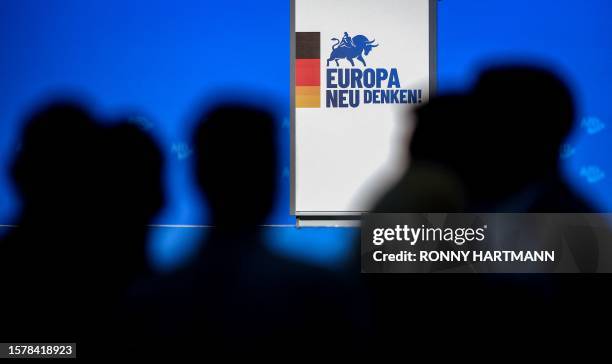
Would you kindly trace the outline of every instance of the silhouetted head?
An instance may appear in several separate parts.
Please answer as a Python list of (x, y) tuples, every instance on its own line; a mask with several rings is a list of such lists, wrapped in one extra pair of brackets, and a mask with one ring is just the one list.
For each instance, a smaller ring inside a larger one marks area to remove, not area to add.
[(466, 95), (451, 95), (432, 98), (429, 103), (416, 110), (417, 124), (411, 144), (411, 154), (415, 160), (433, 162), (448, 167), (460, 177), (464, 184), (472, 207), (477, 209), (495, 206), (529, 187), (540, 183), (552, 176), (557, 176), (559, 167), (559, 151), (563, 141), (571, 130), (575, 114), (572, 96), (567, 86), (554, 74), (544, 69), (522, 66), (508, 66), (488, 69), (481, 74), (472, 92)]
[(100, 128), (94, 121), (93, 117), (80, 105), (68, 103), (57, 103), (45, 107), (37, 111), (27, 121), (22, 137), (21, 145), (12, 168), (12, 176), (23, 203), (24, 214), (32, 221), (60, 221), (65, 224), (73, 224), (78, 221), (86, 221), (97, 213), (97, 194), (96, 187), (99, 180), (98, 170), (100, 162), (98, 151), (100, 144)]
[(574, 102), (568, 86), (557, 76), (549, 70), (527, 66), (506, 66), (486, 70), (480, 76), (473, 90), (479, 110), (479, 120), (485, 129), (489, 140), (484, 151), (495, 157), (500, 171), (507, 171), (512, 182), (518, 185), (557, 172), (559, 160), (559, 151), (563, 141), (571, 130), (575, 116)]
[(194, 143), (196, 152), (195, 161), (198, 182), (209, 205), (214, 226), (253, 226), (263, 222), (272, 209), (276, 187), (276, 171), (277, 163), (274, 118), (270, 112), (255, 107), (236, 104), (218, 105), (201, 117), (195, 133)]
[(471, 126), (468, 122), (472, 112), (471, 98), (463, 95), (446, 95), (432, 98), (428, 103), (415, 109), (416, 125), (410, 145), (410, 163), (405, 174), (375, 205), (374, 210), (378, 212), (454, 212), (461, 211), (465, 205), (465, 193), (463, 185), (466, 171), (470, 166), (469, 147), (465, 139), (471, 134), (466, 130)]
[(416, 109), (415, 114), (417, 123), (410, 146), (410, 153), (412, 158), (417, 161), (440, 164), (450, 168), (456, 172), (463, 172), (470, 161), (465, 159), (471, 146), (470, 140), (475, 132), (474, 127), (472, 98), (466, 95), (452, 94), (432, 98), (428, 103)]
[(162, 181), (163, 159), (160, 149), (150, 135), (137, 126), (128, 122), (121, 122), (108, 128), (106, 135), (107, 165), (109, 172), (107, 176), (107, 194), (109, 194), (109, 200), (115, 204), (112, 209), (113, 213), (107, 218), (117, 223), (125, 223), (136, 226), (143, 226), (149, 223), (162, 207), (164, 203), (164, 194)]

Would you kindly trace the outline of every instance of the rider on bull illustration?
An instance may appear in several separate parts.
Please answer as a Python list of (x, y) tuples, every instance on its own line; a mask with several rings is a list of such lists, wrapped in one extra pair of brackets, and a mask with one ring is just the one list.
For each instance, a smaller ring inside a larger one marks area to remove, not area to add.
[(352, 39), (347, 32), (344, 32), (344, 35), (338, 47), (344, 47), (353, 48), (354, 46)]
[(329, 58), (327, 60), (327, 66), (329, 67), (330, 62), (334, 62), (339, 67), (339, 59), (346, 59), (353, 66), (355, 66), (354, 59), (357, 59), (364, 66), (366, 66), (366, 62), (363, 56), (368, 56), (371, 51), (380, 45), (375, 44), (375, 40), (370, 41), (366, 36), (360, 34), (353, 37), (349, 36), (348, 32), (345, 31), (341, 41), (337, 38), (333, 38), (330, 40), (337, 42), (332, 45), (332, 51)]

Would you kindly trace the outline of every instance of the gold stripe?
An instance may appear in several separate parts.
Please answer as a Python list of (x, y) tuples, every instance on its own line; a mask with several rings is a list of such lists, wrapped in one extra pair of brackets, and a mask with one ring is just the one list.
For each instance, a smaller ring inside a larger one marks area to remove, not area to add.
[(314, 96), (301, 96), (296, 98), (296, 107), (299, 108), (319, 108), (320, 106), (320, 97), (321, 96), (318, 95)]
[(320, 108), (320, 86), (296, 86), (296, 108)]

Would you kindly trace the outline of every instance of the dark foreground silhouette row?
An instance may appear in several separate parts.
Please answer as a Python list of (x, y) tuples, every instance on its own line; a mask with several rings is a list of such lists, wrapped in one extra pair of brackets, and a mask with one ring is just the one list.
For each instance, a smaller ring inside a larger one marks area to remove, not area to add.
[[(3, 288), (1, 338), (4, 342), (78, 342), (84, 352), (100, 356), (101, 340), (121, 341), (123, 350), (165, 352), (156, 342), (196, 342), (196, 348), (212, 349), (217, 341), (236, 345), (235, 338), (264, 338), (281, 335), (287, 342), (297, 337), (338, 346), (341, 342), (370, 344), (373, 337), (395, 336), (394, 330), (429, 332), (445, 326), (447, 308), (464, 309), (478, 305), (485, 311), (528, 292), (534, 308), (565, 295), (551, 278), (491, 277), (428, 279), (411, 276), (360, 276), (358, 262), (353, 260), (343, 271), (328, 271), (281, 258), (265, 249), (260, 227), (272, 208), (277, 187), (277, 155), (273, 115), (266, 110), (237, 104), (220, 104), (203, 114), (194, 135), (196, 178), (210, 209), (214, 228), (198, 257), (187, 267), (166, 277), (154, 274), (146, 261), (147, 225), (164, 204), (162, 155), (150, 136), (125, 120), (104, 127), (83, 107), (73, 103), (54, 103), (35, 111), (28, 120), (11, 175), (24, 205), (16, 227), (0, 244), (0, 278)], [(522, 67), (510, 67), (486, 71), (470, 93), (437, 97), (416, 111), (418, 123), (412, 142), (406, 149), (413, 158), (408, 172), (378, 203), (374, 210), (389, 212), (589, 212), (594, 210), (568, 187), (560, 176), (558, 154), (561, 143), (571, 129), (575, 115), (572, 97), (566, 85), (546, 70)], [(482, 292), (496, 304), (482, 308)]]

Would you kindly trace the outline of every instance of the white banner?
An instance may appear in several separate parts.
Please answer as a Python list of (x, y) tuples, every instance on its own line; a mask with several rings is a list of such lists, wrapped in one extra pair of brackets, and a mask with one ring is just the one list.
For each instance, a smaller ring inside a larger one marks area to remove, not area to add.
[(409, 109), (426, 101), (429, 97), (435, 76), (435, 0), (295, 0), (293, 5), (292, 32), (292, 212), (299, 216), (320, 216), (357, 215), (368, 210), (373, 199), (401, 175), (406, 155), (406, 116)]

